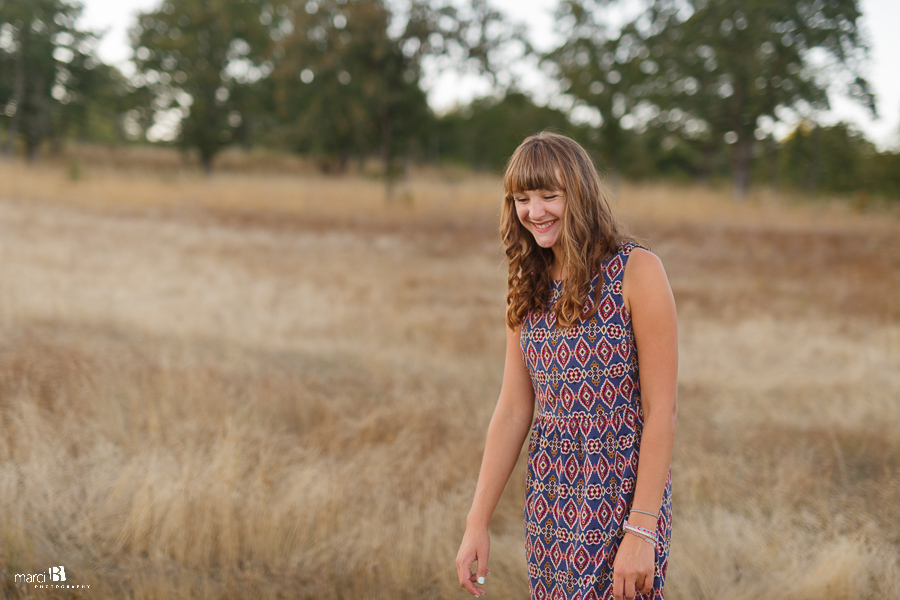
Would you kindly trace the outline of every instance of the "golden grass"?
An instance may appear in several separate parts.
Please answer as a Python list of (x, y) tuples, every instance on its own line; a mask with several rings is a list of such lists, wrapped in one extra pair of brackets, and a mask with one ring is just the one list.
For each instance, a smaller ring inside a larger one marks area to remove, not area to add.
[[(65, 167), (0, 163), (0, 588), (7, 597), (252, 598), (459, 598), (453, 565), (502, 371), (505, 273), (496, 233), (499, 181), (486, 176), (461, 179), (419, 176), (403, 184), (389, 206), (379, 181), (300, 175), (153, 173), (86, 167), (81, 180), (69, 181)], [(715, 189), (624, 186), (617, 206), (633, 230), (649, 242), (666, 264), (679, 306), (681, 341), (679, 428), (674, 461), (675, 520), (667, 599), (896, 598), (900, 592), (900, 245), (896, 213), (857, 214), (841, 206), (783, 205), (760, 194), (739, 208)], [(523, 464), (518, 465), (492, 523), (491, 598), (527, 598), (522, 528)], [(30, 590), (15, 585), (14, 574), (42, 571), (62, 563), (71, 583), (91, 583), (89, 592)]]

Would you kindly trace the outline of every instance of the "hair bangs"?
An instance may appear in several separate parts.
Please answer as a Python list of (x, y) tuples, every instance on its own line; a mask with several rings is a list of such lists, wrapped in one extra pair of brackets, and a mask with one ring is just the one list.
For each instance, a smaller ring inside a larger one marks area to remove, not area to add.
[(512, 156), (508, 165), (504, 179), (504, 187), (507, 194), (513, 194), (531, 190), (566, 190), (560, 175), (558, 160), (547, 144), (543, 143), (539, 140), (533, 140), (531, 144), (524, 145)]

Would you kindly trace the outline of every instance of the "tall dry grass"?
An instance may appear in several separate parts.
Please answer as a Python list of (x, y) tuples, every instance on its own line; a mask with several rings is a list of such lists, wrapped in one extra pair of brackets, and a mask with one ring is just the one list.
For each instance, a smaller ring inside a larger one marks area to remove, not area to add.
[[(505, 275), (497, 235), (497, 179), (413, 178), (386, 207), (381, 183), (361, 178), (342, 180), (306, 175), (223, 174), (212, 177), (91, 169), (73, 182), (64, 168), (0, 163), (0, 588), (7, 598), (453, 598), (459, 595), (453, 564), (502, 372)], [(739, 208), (714, 189), (624, 186), (617, 204), (627, 223), (664, 259), (679, 305), (681, 357), (678, 431), (673, 468), (675, 516), (668, 599), (892, 598), (900, 595), (900, 246), (897, 215), (785, 204), (760, 194)], [(493, 518), (490, 596), (527, 598), (522, 527), (523, 474), (521, 460)], [(61, 563), (71, 583), (92, 585), (90, 590), (35, 590), (15, 585), (14, 574), (38, 572)]]

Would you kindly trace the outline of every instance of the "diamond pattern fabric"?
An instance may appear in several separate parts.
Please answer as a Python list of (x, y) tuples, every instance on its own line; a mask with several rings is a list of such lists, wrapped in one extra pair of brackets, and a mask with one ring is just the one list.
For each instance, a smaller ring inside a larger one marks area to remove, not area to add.
[[(549, 309), (529, 312), (521, 327), (522, 356), (533, 383), (538, 411), (530, 433), (525, 502), (526, 554), (532, 599), (567, 600), (613, 600), (613, 563), (624, 534), (623, 524), (632, 506), (643, 422), (638, 362), (630, 316), (625, 309), (621, 293), (622, 279), (629, 255), (637, 245), (629, 242), (602, 264), (601, 271), (594, 273), (584, 311), (592, 309), (597, 285), (602, 285), (597, 313), (569, 328), (560, 328), (551, 309), (561, 294), (562, 282), (554, 281)], [(669, 548), (671, 519), (671, 480), (668, 476), (657, 526), (658, 538), (653, 592), (636, 596), (645, 600), (662, 600)]]

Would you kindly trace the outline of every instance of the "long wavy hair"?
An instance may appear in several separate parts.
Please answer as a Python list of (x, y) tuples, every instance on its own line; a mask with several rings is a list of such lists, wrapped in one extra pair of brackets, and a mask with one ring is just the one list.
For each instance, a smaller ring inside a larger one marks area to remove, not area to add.
[[(509, 159), (504, 178), (505, 195), (502, 206), (500, 231), (509, 265), (506, 322), (512, 329), (522, 323), (530, 310), (546, 310), (551, 298), (550, 268), (554, 261), (553, 249), (540, 247), (518, 218), (515, 203), (515, 195), (530, 190), (562, 191), (567, 199), (560, 236), (557, 242), (565, 251), (565, 278), (560, 298), (553, 307), (560, 326), (568, 327), (596, 312), (603, 281), (602, 262), (617, 253), (622, 243), (632, 239), (617, 222), (610, 209), (608, 194), (589, 155), (580, 144), (565, 135), (543, 131), (524, 140)], [(596, 296), (590, 311), (583, 313), (594, 271), (600, 273)]]

